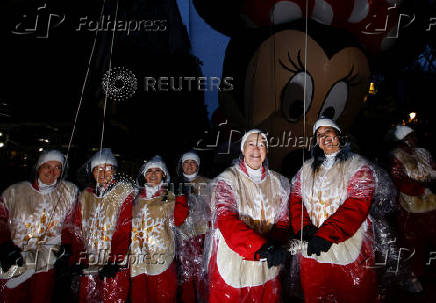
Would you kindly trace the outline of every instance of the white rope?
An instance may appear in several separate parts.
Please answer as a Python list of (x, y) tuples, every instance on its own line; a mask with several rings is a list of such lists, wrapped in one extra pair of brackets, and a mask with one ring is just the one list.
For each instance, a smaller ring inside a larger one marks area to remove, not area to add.
[[(79, 102), (74, 119), (73, 126), (70, 138), (68, 145), (67, 152), (65, 156), (65, 163), (68, 163), (69, 154), (76, 129), (77, 121), (82, 104), (83, 98), (84, 93), (89, 74), (91, 62), (94, 55), (95, 48), (96, 44), (98, 31), (95, 31), (95, 34), (93, 43), (88, 61), (87, 68), (84, 80), (82, 86)], [(60, 195), (57, 201), (49, 218), (47, 226), (51, 224), (60, 201), (62, 197), (62, 191), (60, 191)], [(102, 8), (101, 9), (99, 19), (101, 24), (103, 19), (103, 15), (106, 2), (106, 0), (103, 0)], [(66, 171), (67, 170), (63, 169), (62, 174), (59, 179), (63, 179)], [(58, 182), (55, 189), (58, 189), (60, 183)], [(43, 234), (46, 235), (47, 231)]]
[[(66, 163), (67, 163), (69, 155), (69, 153), (72, 143), (76, 128), (77, 121), (82, 104), (83, 98), (84, 93), (89, 74), (91, 62), (94, 55), (95, 48), (96, 44), (98, 31), (95, 31), (95, 35), (94, 40), (91, 51), (88, 61), (87, 68), (84, 80), (82, 86), (79, 102), (76, 112), (73, 124), (73, 127), (68, 146), (66, 156)], [(101, 10), (99, 19), (101, 24), (103, 20), (103, 15), (106, 2), (106, 0), (103, 0), (103, 2)]]
[(302, 250), (307, 249), (307, 247), (308, 243), (300, 240), (295, 239), (291, 239), (289, 242), (288, 247), (288, 251), (289, 251), (291, 255), (296, 255), (302, 251)]
[[(307, 74), (307, 53), (308, 21), (308, 0), (305, 1), (306, 4), (305, 13), (305, 35), (304, 58), (304, 69), (305, 75)], [(307, 77), (305, 76), (304, 79), (303, 102), (304, 104), (303, 109), (304, 107), (303, 124), (303, 136), (305, 141), (306, 139), (306, 87)], [(301, 222), (300, 237), (300, 241), (303, 242), (303, 229), (304, 209), (303, 198), (302, 196), (301, 207)], [(305, 152), (303, 148), (302, 162), (304, 166), (305, 158)], [(300, 189), (301, 187), (301, 180), (302, 180), (306, 179), (304, 177), (300, 175)], [(302, 175), (304, 170), (301, 171)], [(301, 195), (303, 196), (302, 192)]]
[[(102, 149), (104, 136), (105, 126), (105, 119), (107, 102), (109, 89), (109, 82), (111, 81), (107, 81), (106, 88), (106, 92), (104, 100), (103, 117), (102, 126), (102, 130), (100, 144), (100, 157), (101, 155)], [(112, 61), (111, 62), (112, 56), (113, 48), (115, 33), (115, 27), (112, 33), (112, 37), (110, 50), (109, 59), (109, 68), (108, 73), (110, 78), (111, 73), (111, 69)], [(115, 13), (114, 24), (117, 24), (118, 6), (119, 2), (117, 0), (116, 5), (116, 9)]]

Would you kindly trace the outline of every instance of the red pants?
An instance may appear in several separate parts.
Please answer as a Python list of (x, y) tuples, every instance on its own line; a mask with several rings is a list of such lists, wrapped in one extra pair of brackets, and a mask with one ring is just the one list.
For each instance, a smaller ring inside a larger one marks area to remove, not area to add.
[(105, 278), (102, 280), (96, 275), (90, 275), (82, 276), (80, 280), (80, 295), (79, 302), (90, 303), (122, 303), (126, 302), (128, 297), (130, 272), (127, 268), (118, 272), (114, 278)]
[(268, 303), (275, 303), (280, 301), (280, 295), (281, 289), (278, 277), (272, 280), (271, 280), (260, 286), (237, 288), (235, 288), (229, 285), (223, 280), (218, 271), (216, 260), (216, 255), (211, 257), (209, 271), (209, 303), (220, 303), (224, 302), (228, 303), (237, 302), (242, 302), (246, 303), (250, 302), (255, 303), (259, 303), (263, 302)]
[[(361, 254), (355, 262), (345, 265), (339, 265), (328, 263), (319, 263), (313, 259), (300, 256), (300, 276), (304, 297), (305, 303), (319, 302), (352, 303), (367, 303), (378, 302), (377, 297), (376, 273), (371, 269), (365, 267), (365, 259)], [(364, 244), (362, 251), (370, 252)], [(369, 265), (374, 263), (371, 261)]]
[(131, 279), (131, 294), (130, 298), (132, 303), (169, 303), (176, 302), (177, 281), (176, 265), (174, 261), (165, 272), (154, 276), (145, 274), (141, 274)]
[(179, 254), (178, 261), (179, 265), (178, 269), (180, 278), (179, 279), (181, 283), (181, 301), (184, 303), (194, 303), (200, 300), (206, 300), (206, 296), (205, 292), (207, 287), (204, 279), (201, 279), (202, 271), (202, 262), (204, 241), (205, 235), (198, 235), (181, 243), (179, 249)]
[[(406, 258), (414, 253), (410, 260), (411, 264), (412, 270), (417, 277), (421, 276), (424, 272), (426, 266), (431, 268), (425, 264), (428, 263), (431, 256), (431, 251), (436, 251), (436, 211), (432, 211), (427, 213), (409, 213), (402, 209), (401, 210), (398, 219), (398, 227), (399, 231), (398, 236), (400, 241), (400, 245), (402, 248), (406, 248), (410, 250), (403, 253), (405, 258)], [(433, 271), (435, 270), (436, 261), (433, 260), (430, 264)]]
[(22, 302), (25, 303), (30, 302), (35, 303), (39, 303), (50, 302), (53, 294), (53, 290), (55, 278), (55, 274), (54, 270), (49, 270), (49, 271), (37, 273), (21, 284), (16, 287), (11, 289), (6, 287), (7, 280), (0, 280), (0, 303), (7, 303), (11, 302), (18, 303)]

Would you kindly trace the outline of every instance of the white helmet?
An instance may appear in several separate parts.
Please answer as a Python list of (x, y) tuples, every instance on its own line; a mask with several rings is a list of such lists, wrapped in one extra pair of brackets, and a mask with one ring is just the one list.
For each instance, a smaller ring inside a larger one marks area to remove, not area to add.
[(327, 127), (331, 127), (335, 128), (338, 132), (341, 132), (341, 130), (334, 120), (326, 118), (319, 118), (315, 123), (313, 127), (313, 135), (315, 135), (318, 128), (322, 126)]
[(140, 174), (144, 176), (149, 169), (154, 168), (158, 168), (162, 170), (164, 172), (165, 182), (169, 182), (169, 173), (166, 165), (162, 158), (158, 155), (157, 155), (143, 165), (140, 169)]
[(394, 133), (395, 139), (399, 141), (403, 140), (406, 136), (415, 131), (410, 127), (409, 126), (397, 125), (395, 128)]
[(113, 166), (118, 166), (117, 160), (115, 158), (110, 148), (103, 148), (102, 150), (97, 152), (91, 157), (90, 161), (90, 165), (91, 171), (97, 166), (103, 164), (109, 164)]
[(56, 150), (49, 150), (41, 153), (39, 157), (36, 165), (36, 169), (37, 169), (43, 164), (50, 161), (56, 161), (61, 163), (62, 164), (62, 168), (64, 168), (65, 162), (65, 157), (60, 151)]
[(267, 135), (260, 130), (258, 129), (252, 129), (245, 133), (241, 140), (241, 144), (240, 149), (241, 147), (241, 152), (245, 151), (244, 150), (244, 145), (247, 139), (250, 134), (260, 134), (265, 141), (266, 142), (266, 146), (268, 149), (268, 142)]

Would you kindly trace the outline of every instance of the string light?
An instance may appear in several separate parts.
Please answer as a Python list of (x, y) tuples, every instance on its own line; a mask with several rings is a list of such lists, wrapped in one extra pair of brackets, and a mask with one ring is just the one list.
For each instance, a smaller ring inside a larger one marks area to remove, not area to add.
[(377, 91), (375, 87), (375, 83), (374, 82), (370, 82), (369, 93), (370, 94), (374, 95), (378, 92)]
[(409, 115), (410, 120), (414, 120), (416, 117), (416, 112), (410, 112)]

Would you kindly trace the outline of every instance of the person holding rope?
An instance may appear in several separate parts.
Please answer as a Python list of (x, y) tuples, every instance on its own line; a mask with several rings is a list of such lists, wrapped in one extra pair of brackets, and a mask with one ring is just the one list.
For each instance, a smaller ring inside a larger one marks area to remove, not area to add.
[(429, 260), (432, 250), (436, 249), (436, 195), (432, 186), (434, 187), (436, 176), (436, 165), (429, 151), (424, 148), (417, 147), (417, 139), (414, 131), (410, 126), (397, 125), (394, 130), (394, 135), (397, 145), (390, 155), (390, 174), (399, 192), (399, 201), (400, 207), (397, 218), (397, 222), (399, 231), (399, 240), (403, 247), (413, 251), (413, 256), (411, 260), (411, 267), (413, 274), (410, 284), (410, 291), (415, 292), (421, 292), (423, 288), (418, 278), (422, 278), (425, 272), (426, 262), (429, 269), (431, 264)]
[(281, 245), (288, 240), (289, 220), (288, 200), (289, 196), (289, 180), (268, 168), (267, 155), (268, 142), (266, 134), (256, 129), (247, 132), (243, 137), (241, 143), (241, 155), (235, 164), (220, 174), (214, 182), (216, 185), (212, 194), (211, 206), (212, 216), (212, 225), (211, 230), (207, 237), (206, 265), (208, 269), (209, 302), (265, 302), (272, 303), (280, 301), (281, 287), (279, 280), (280, 265), (286, 261), (287, 253)]
[(312, 158), (305, 162), (293, 181), (292, 191), (290, 197), (290, 211), (292, 228), (297, 238), (307, 242), (307, 248), (303, 248), (299, 257), (300, 265), (300, 278), (305, 302), (338, 302), (342, 303), (359, 302), (377, 302), (376, 272), (371, 268), (374, 264), (374, 257), (372, 246), (371, 223), (368, 216), (375, 187), (374, 175), (367, 161), (357, 154), (352, 153), (348, 145), (342, 144), (341, 129), (333, 120), (320, 118), (313, 126), (313, 134), (316, 138), (316, 144), (312, 151)]
[(175, 196), (173, 192), (167, 188), (170, 178), (166, 165), (160, 156), (155, 156), (141, 167), (137, 180), (140, 191), (133, 205), (130, 257), (131, 290), (130, 297), (132, 303), (143, 303), (147, 302), (160, 303), (167, 303), (176, 302), (177, 282), (177, 275), (175, 259), (175, 241), (174, 228), (182, 223), (187, 217), (189, 210), (186, 196), (182, 195)]
[(181, 284), (180, 295), (181, 302), (188, 303), (194, 303), (205, 299), (205, 291), (206, 287), (205, 282), (202, 278), (202, 269), (203, 251), (205, 235), (207, 231), (210, 218), (209, 197), (209, 179), (199, 175), (200, 162), (200, 158), (197, 153), (190, 151), (182, 155), (179, 161), (177, 171), (179, 176), (175, 183), (175, 190), (187, 196), (189, 207), (189, 215), (184, 222), (179, 222), (175, 225), (181, 225), (177, 230), (177, 247), (179, 282)]
[(73, 184), (64, 180), (66, 165), (65, 155), (56, 150), (49, 150), (41, 154), (34, 168), (34, 172), (31, 183), (26, 181), (9, 186), (2, 194), (0, 200), (0, 261), (1, 265), (0, 276), (0, 302), (46, 302), (51, 300), (55, 281), (54, 265), (56, 260), (56, 255), (60, 248), (62, 228), (67, 215), (72, 209), (76, 200), (77, 187)]
[(72, 256), (68, 262), (81, 274), (80, 280), (79, 302), (127, 302), (129, 287), (129, 271), (127, 261), (127, 257), (130, 241), (132, 205), (136, 193), (132, 184), (117, 174), (117, 162), (110, 149), (106, 148), (94, 154), (91, 158), (82, 168), (88, 179), (88, 186), (80, 194), (72, 220), (74, 228), (65, 231), (70, 231), (69, 236), (65, 237), (64, 246), (71, 246)]

